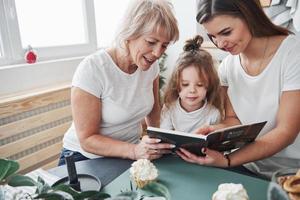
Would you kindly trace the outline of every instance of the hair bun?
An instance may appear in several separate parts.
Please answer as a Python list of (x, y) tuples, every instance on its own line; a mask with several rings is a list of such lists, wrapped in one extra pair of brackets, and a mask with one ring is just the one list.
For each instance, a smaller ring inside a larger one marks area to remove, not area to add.
[(200, 48), (203, 42), (203, 37), (199, 36), (201, 35), (196, 35), (195, 37), (186, 41), (184, 46), (183, 49), (185, 51), (198, 51)]

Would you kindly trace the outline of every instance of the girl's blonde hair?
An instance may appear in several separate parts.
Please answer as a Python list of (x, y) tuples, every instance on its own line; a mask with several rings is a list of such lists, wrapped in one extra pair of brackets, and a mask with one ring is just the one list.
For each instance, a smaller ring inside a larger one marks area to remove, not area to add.
[(199, 77), (202, 79), (207, 90), (206, 99), (207, 97), (207, 103), (214, 106), (219, 110), (222, 115), (223, 111), (223, 103), (221, 91), (220, 83), (217, 72), (214, 66), (212, 56), (208, 52), (201, 48), (200, 49), (203, 39), (200, 35), (196, 35), (194, 38), (187, 40), (183, 48), (183, 51), (180, 55), (176, 62), (175, 68), (165, 90), (164, 103), (167, 109), (170, 109), (173, 103), (178, 99), (180, 90), (180, 83), (181, 73), (184, 69), (188, 67), (193, 66), (197, 68), (199, 73)]
[(179, 36), (179, 31), (176, 19), (172, 12), (173, 7), (169, 1), (165, 0), (135, 0), (131, 2), (131, 3), (126, 12), (122, 22), (119, 28), (116, 39), (116, 47), (126, 48), (126, 41), (130, 40), (135, 39), (145, 34), (162, 31), (166, 34), (170, 41), (174, 42), (178, 40)]

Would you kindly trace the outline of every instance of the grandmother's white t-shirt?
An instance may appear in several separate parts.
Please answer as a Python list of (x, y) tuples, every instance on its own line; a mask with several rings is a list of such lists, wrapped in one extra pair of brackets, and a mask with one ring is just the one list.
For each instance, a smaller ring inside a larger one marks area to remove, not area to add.
[[(141, 132), (141, 121), (149, 114), (153, 107), (154, 102), (153, 87), (153, 81), (157, 78), (159, 71), (159, 67), (157, 62), (146, 71), (142, 71), (139, 67), (133, 74), (128, 74), (122, 71), (113, 61), (107, 52), (103, 48), (95, 53), (85, 58), (79, 65), (73, 77), (72, 86), (77, 87), (97, 97), (102, 104), (101, 122), (99, 128), (99, 132), (104, 135), (115, 139), (133, 143), (138, 143)], [(74, 122), (65, 134), (63, 140), (63, 147), (70, 150), (79, 152), (89, 158), (96, 158), (100, 156), (84, 151), (81, 147), (75, 129)]]
[[(281, 95), (284, 91), (300, 90), (300, 38), (290, 34), (282, 43), (271, 61), (261, 74), (255, 76), (251, 76), (246, 73), (241, 66), (238, 54), (234, 56), (230, 55), (224, 59), (219, 68), (219, 74), (222, 86), (228, 86), (228, 95), (234, 110), (241, 123), (244, 124), (263, 121), (268, 121), (266, 125), (260, 134), (260, 137), (273, 129), (276, 125), (276, 117), (279, 107)], [(298, 136), (292, 145), (290, 145), (272, 157), (244, 165), (249, 169), (266, 176), (270, 177), (273, 172), (281, 168), (294, 167), (300, 167), (300, 136)]]

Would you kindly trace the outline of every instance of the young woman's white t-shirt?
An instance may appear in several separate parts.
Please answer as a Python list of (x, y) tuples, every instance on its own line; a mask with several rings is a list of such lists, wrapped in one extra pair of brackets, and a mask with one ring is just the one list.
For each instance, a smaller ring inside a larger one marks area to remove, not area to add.
[(163, 110), (163, 111), (161, 115), (161, 122), (160, 127), (165, 129), (174, 130), (190, 133), (192, 133), (198, 128), (204, 125), (210, 125), (219, 123), (221, 118), (220, 111), (212, 105), (207, 104), (206, 100), (205, 103), (201, 108), (191, 112), (188, 112), (183, 109), (180, 104), (179, 99), (177, 99), (177, 100), (168, 110), (164, 105)]
[[(230, 55), (222, 62), (219, 68), (219, 75), (221, 80), (221, 84), (228, 87), (228, 95), (234, 110), (241, 123), (244, 124), (263, 121), (267, 121), (266, 125), (260, 134), (260, 137), (273, 129), (276, 125), (276, 116), (279, 108), (281, 95), (284, 91), (300, 90), (300, 38), (290, 34), (282, 43), (269, 64), (263, 71), (262, 73), (256, 76), (249, 76), (243, 69), (238, 55), (234, 56)], [(271, 176), (273, 172), (281, 168), (296, 167), (300, 167), (300, 136), (298, 136), (292, 144), (276, 154), (266, 159), (247, 164), (245, 165), (248, 169), (269, 177)]]
[[(157, 78), (159, 71), (159, 67), (157, 62), (146, 71), (142, 71), (139, 67), (133, 74), (128, 74), (122, 71), (113, 61), (107, 52), (103, 49), (100, 50), (84, 59), (79, 65), (73, 77), (72, 86), (77, 87), (93, 95), (98, 98), (102, 105), (101, 116), (101, 122), (99, 128), (99, 132), (104, 135), (119, 140), (126, 141), (132, 143), (138, 143), (141, 132), (141, 121), (149, 114), (153, 107), (154, 102), (153, 87), (153, 81)], [(64, 148), (79, 152), (89, 158), (96, 158), (100, 156), (85, 151), (81, 148), (73, 122), (71, 126), (65, 134), (63, 141)]]

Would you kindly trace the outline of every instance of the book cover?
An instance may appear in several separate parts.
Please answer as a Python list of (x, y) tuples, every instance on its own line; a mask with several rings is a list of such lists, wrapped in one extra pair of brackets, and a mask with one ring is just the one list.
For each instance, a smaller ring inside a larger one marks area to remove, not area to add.
[(212, 132), (207, 135), (203, 135), (183, 132), (152, 127), (147, 127), (147, 133), (150, 138), (160, 138), (162, 143), (168, 143), (176, 145), (175, 150), (179, 148), (183, 148), (197, 155), (204, 156), (200, 150), (204, 147), (222, 152), (229, 151), (233, 149), (240, 148), (249, 143), (253, 142), (264, 126), (268, 122), (264, 121), (264, 122), (255, 123), (243, 125), (239, 125), (216, 130)]

